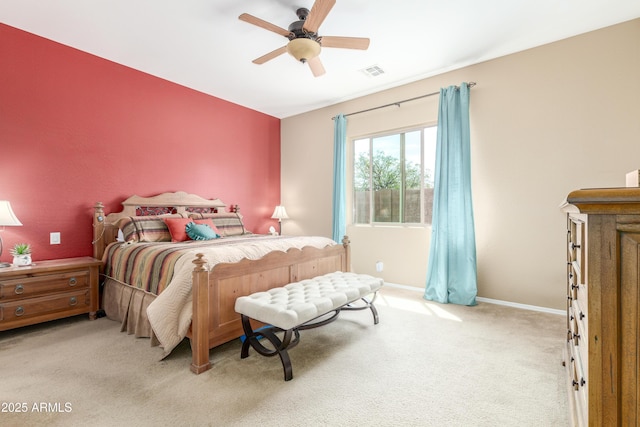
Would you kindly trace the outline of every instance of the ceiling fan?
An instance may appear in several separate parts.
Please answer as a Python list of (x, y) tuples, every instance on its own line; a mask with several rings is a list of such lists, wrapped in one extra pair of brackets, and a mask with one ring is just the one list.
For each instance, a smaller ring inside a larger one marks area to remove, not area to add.
[(319, 55), (322, 47), (366, 50), (370, 42), (368, 38), (329, 36), (320, 36), (317, 31), (335, 4), (337, 0), (316, 0), (311, 9), (299, 8), (296, 12), (299, 20), (292, 23), (285, 29), (246, 13), (239, 16), (241, 20), (289, 38), (289, 43), (252, 61), (256, 64), (262, 64), (286, 52), (290, 54), (297, 60), (303, 63), (308, 63), (313, 75), (317, 77), (324, 74), (325, 70), (320, 60)]

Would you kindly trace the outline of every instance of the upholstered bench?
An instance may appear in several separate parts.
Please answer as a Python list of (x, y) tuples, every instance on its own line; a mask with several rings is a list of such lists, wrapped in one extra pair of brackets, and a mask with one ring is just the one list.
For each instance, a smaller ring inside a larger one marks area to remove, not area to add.
[[(249, 346), (253, 347), (259, 354), (270, 357), (278, 355), (282, 361), (285, 382), (293, 378), (291, 362), (287, 350), (298, 344), (300, 336), (299, 331), (324, 325), (336, 319), (341, 310), (361, 310), (369, 308), (373, 315), (375, 325), (379, 320), (377, 311), (373, 303), (377, 291), (383, 286), (384, 280), (367, 275), (345, 272), (336, 272), (292, 283), (285, 286), (237, 298), (234, 310), (241, 315), (245, 338), (242, 345), (241, 358), (248, 358)], [(249, 320), (253, 319), (268, 325), (254, 331)], [(272, 348), (264, 346), (259, 340), (265, 337), (271, 344)], [(283, 333), (281, 340), (276, 333)]]

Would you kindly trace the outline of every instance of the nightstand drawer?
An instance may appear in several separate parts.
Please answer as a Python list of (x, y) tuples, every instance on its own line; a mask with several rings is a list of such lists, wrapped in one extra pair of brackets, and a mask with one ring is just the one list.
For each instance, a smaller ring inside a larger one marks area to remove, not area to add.
[(16, 299), (21, 299), (68, 291), (81, 290), (88, 288), (90, 280), (88, 270), (73, 271), (55, 274), (29, 276), (13, 279), (0, 281), (0, 302), (10, 301)]
[(18, 301), (7, 302), (0, 304), (0, 330), (4, 329), (5, 324), (11, 323), (15, 323), (14, 327), (23, 323), (31, 323), (31, 318), (38, 317), (56, 318), (58, 313), (64, 313), (65, 316), (76, 314), (85, 313), (89, 311), (91, 303), (90, 298), (90, 291), (87, 289), (80, 289), (76, 291)]

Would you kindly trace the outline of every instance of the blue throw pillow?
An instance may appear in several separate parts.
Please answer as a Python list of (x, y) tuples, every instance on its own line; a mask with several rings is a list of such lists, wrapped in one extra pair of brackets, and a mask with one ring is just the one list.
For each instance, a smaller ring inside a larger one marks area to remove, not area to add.
[(186, 225), (185, 229), (188, 236), (193, 240), (209, 240), (221, 237), (216, 233), (206, 224), (198, 224), (191, 222)]

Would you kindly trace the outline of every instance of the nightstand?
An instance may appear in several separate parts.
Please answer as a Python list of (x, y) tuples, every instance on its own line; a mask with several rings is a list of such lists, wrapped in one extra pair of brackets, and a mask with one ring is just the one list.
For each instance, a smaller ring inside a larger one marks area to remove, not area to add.
[(30, 266), (0, 268), (0, 331), (85, 313), (89, 313), (89, 318), (94, 321), (98, 307), (98, 277), (102, 261), (89, 257), (80, 257), (55, 260), (39, 261)]

